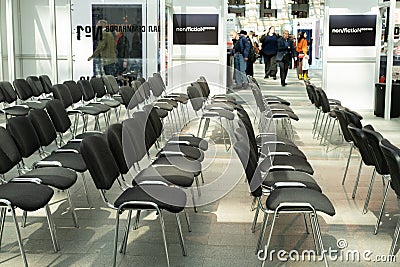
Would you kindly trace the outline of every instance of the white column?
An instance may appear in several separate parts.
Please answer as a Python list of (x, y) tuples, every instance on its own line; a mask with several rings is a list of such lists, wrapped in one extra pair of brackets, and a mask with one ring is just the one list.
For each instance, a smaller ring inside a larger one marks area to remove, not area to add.
[(49, 0), (49, 17), (50, 23), (51, 37), (50, 44), (51, 58), (52, 76), (54, 83), (57, 84), (58, 82), (58, 65), (57, 61), (58, 57), (57, 43), (56, 26), (56, 11), (55, 0)]
[(8, 79), (10, 82), (14, 81), (15, 77), (15, 58), (14, 43), (13, 22), (13, 16), (12, 18), (13, 11), (13, 7), (12, 0), (6, 0), (6, 22), (7, 34), (6, 32), (7, 39), (7, 43), (8, 71)]

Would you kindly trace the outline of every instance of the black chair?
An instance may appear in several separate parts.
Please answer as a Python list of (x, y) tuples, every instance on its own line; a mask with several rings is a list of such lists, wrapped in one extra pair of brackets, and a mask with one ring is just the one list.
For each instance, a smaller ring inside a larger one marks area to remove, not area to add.
[[(12, 83), (10, 83), (6, 81), (2, 81), (1, 83), (0, 81), (0, 103), (4, 103), (4, 107), (0, 110), (5, 116), (6, 120), (7, 120), (9, 116), (25, 116), (27, 115), (29, 111), (29, 107), (25, 105), (18, 105), (16, 104), (17, 96), (11, 84)], [(9, 106), (7, 105), (12, 104)]]
[(41, 92), (36, 90), (34, 94), (33, 90), (29, 84), (25, 79), (16, 79), (13, 81), (14, 87), (20, 100), (22, 100), (23, 104), (28, 106), (31, 109), (44, 109), (45, 105), (48, 100), (31, 100), (36, 96), (40, 96)]
[[(78, 227), (77, 218), (71, 199), (70, 190), (69, 190), (75, 183), (77, 179), (76, 173), (72, 170), (61, 167), (44, 167), (35, 169), (22, 173), (16, 178), (13, 180), (25, 180), (32, 179), (42, 184), (50, 186), (56, 188), (60, 190), (66, 190), (67, 194), (67, 199), (69, 203), (70, 209), (75, 227)], [(4, 153), (8, 159), (1, 162), (2, 164), (2, 174), (12, 169), (13, 167), (18, 166), (23, 159), (18, 149), (18, 148), (10, 134), (6, 129), (0, 127), (0, 153)]]
[[(348, 126), (349, 131), (351, 135), (355, 145), (358, 149), (361, 156), (361, 158), (358, 171), (356, 180), (355, 181), (352, 197), (354, 200), (360, 177), (363, 164), (363, 163), (367, 166), (376, 166), (373, 156), (373, 152), (368, 144), (368, 142), (366, 136), (364, 132), (361, 128), (355, 127), (355, 125), (351, 123)], [(368, 127), (372, 127), (367, 125), (363, 128)], [(374, 176), (375, 174), (375, 169), (373, 175)]]
[[(375, 163), (375, 169), (378, 174), (382, 175), (382, 180), (385, 186), (384, 195), (380, 212), (377, 221), (374, 232), (374, 234), (377, 234), (380, 224), (384, 209), (386, 199), (391, 177), (389, 168), (388, 163), (383, 154), (383, 152), (379, 144), (384, 139), (382, 135), (371, 127), (367, 128), (365, 126), (362, 130), (365, 135), (371, 151), (371, 153)], [(370, 184), (365, 203), (363, 212), (366, 212), (367, 210), (369, 199), (371, 194), (375, 176), (373, 174)]]
[[(264, 206), (261, 199), (262, 194), (262, 190), (261, 186), (262, 182), (261, 173), (257, 166), (257, 162), (252, 161), (250, 156), (251, 146), (246, 142), (240, 141), (234, 144), (234, 148), (245, 170), (246, 178), (250, 188), (251, 193), (256, 200), (260, 210), (264, 213), (263, 223), (257, 247), (256, 255), (262, 247), (269, 214), (274, 214), (268, 239), (265, 248), (264, 255), (268, 255), (268, 250), (273, 230), (277, 216), (281, 213), (306, 213), (310, 214), (310, 220), (312, 226), (314, 241), (317, 251), (324, 251), (323, 243), (322, 239), (317, 215), (317, 211), (323, 212), (331, 216), (335, 216), (335, 210), (329, 199), (323, 193), (307, 188), (279, 188), (272, 191), (268, 197)], [(327, 260), (324, 252), (322, 255), (327, 265)], [(264, 260), (263, 267), (265, 262)]]
[[(15, 141), (22, 157), (27, 158), (34, 154), (36, 152), (41, 150), (41, 147), (54, 141), (56, 137), (56, 132), (50, 118), (42, 116), (43, 122), (41, 122), (40, 126), (36, 125), (36, 129), (28, 117), (15, 117), (10, 119), (7, 123), (7, 129)], [(34, 168), (42, 166), (51, 167), (63, 167), (68, 168), (80, 173), (83, 179), (84, 188), (87, 200), (90, 207), (92, 206), (87, 192), (87, 186), (84, 173), (87, 169), (86, 165), (77, 149), (71, 148), (59, 149), (55, 150), (48, 156), (43, 155), (43, 159), (34, 163), (32, 166)]]
[[(116, 267), (117, 253), (117, 248), (120, 216), (125, 210), (129, 210), (127, 226), (124, 239), (126, 243), (129, 234), (131, 217), (132, 210), (147, 210), (156, 211), (160, 220), (162, 235), (166, 254), (167, 266), (170, 266), (167, 243), (166, 241), (164, 221), (162, 211), (164, 210), (175, 214), (177, 223), (180, 243), (183, 255), (187, 255), (184, 243), (178, 213), (182, 211), (186, 204), (186, 194), (180, 189), (158, 184), (143, 184), (127, 189), (116, 199), (114, 203), (109, 202), (105, 192), (110, 189), (120, 174), (118, 166), (116, 162), (104, 136), (92, 136), (83, 140), (81, 146), (81, 153), (87, 165), (92, 178), (103, 199), (108, 207), (116, 210), (116, 223), (114, 245), (113, 267)], [(126, 244), (123, 250), (125, 253)]]
[(123, 104), (122, 99), (119, 93), (119, 89), (120, 89), (116, 79), (113, 75), (104, 75), (103, 77), (102, 75), (103, 82), (106, 88), (107, 93), (111, 96), (118, 101), (122, 102)]
[[(278, 96), (272, 95), (263, 95), (263, 100), (267, 102), (268, 103), (278, 103), (283, 104), (289, 106), (290, 106), (291, 103), (288, 101)], [(261, 88), (259, 84), (256, 79), (252, 76), (248, 76), (248, 80), (250, 84), (253, 84), (257, 86), (257, 88), (261, 90)]]
[[(390, 183), (392, 189), (394, 190), (398, 200), (400, 199), (400, 149), (389, 142), (389, 141), (385, 139), (380, 141), (380, 147), (387, 163), (391, 180)], [(400, 218), (399, 218), (395, 229), (392, 243), (389, 255), (395, 255), (395, 250), (397, 243), (400, 231)]]
[(43, 99), (48, 100), (49, 100), (49, 98), (45, 98), (45, 95), (46, 93), (42, 83), (39, 78), (40, 77), (34, 76), (28, 76), (26, 79), (32, 90), (33, 96), (38, 98), (43, 101)]
[(116, 117), (118, 123), (119, 120), (119, 115), (120, 117), (119, 109), (121, 102), (117, 100), (110, 97), (107, 97), (104, 82), (103, 84), (103, 79), (99, 77), (92, 77), (90, 81), (90, 82), (95, 93), (95, 101), (98, 102), (102, 103), (108, 106), (114, 110)]

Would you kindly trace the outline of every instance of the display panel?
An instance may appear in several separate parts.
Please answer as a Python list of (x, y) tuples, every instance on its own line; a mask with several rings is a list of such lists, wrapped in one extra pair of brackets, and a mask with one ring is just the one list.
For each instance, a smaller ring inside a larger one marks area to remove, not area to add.
[(173, 44), (182, 45), (218, 45), (218, 14), (173, 14)]
[(376, 15), (331, 15), (329, 18), (329, 46), (375, 46), (376, 30)]

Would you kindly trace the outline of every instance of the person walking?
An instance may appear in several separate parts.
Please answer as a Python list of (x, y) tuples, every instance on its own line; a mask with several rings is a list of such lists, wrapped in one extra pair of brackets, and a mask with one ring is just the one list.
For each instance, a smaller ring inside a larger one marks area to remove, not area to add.
[(250, 48), (250, 44), (248, 40), (247, 40), (245, 36), (246, 32), (241, 30), (239, 34), (233, 30), (230, 34), (231, 38), (236, 40), (233, 48), (231, 53), (234, 57), (234, 63), (235, 73), (234, 75), (236, 84), (235, 88), (237, 89), (241, 88), (245, 88), (247, 84), (247, 79), (245, 71), (246, 71), (247, 65), (248, 56)]
[(102, 27), (102, 39), (98, 43), (97, 47), (93, 53), (88, 59), (88, 62), (94, 58), (100, 57), (102, 62), (103, 67), (105, 75), (115, 75), (116, 71), (115, 65), (117, 61), (115, 49), (115, 43), (113, 33), (106, 31), (106, 27), (108, 24), (106, 20), (100, 20), (96, 23), (98, 27)]
[(278, 39), (277, 43), (278, 47), (278, 51), (276, 57), (276, 61), (279, 61), (280, 73), (281, 84), (284, 88), (287, 85), (286, 80), (287, 75), (290, 61), (292, 60), (292, 58), (296, 56), (296, 50), (293, 44), (293, 40), (289, 39), (289, 32), (290, 31), (286, 30), (283, 32), (283, 36)]
[[(306, 38), (307, 36), (305, 32), (300, 32), (297, 42), (296, 49), (297, 55), (298, 53), (298, 62), (297, 67), (298, 79), (300, 80), (304, 79), (305, 80), (309, 80), (308, 74), (308, 70), (303, 70), (303, 60), (309, 60), (308, 59), (308, 44)], [(307, 57), (306, 59), (305, 59), (306, 55)]]
[(124, 32), (117, 32), (116, 35), (116, 40), (117, 60), (118, 60), (117, 67), (117, 76), (122, 75), (127, 68), (127, 64), (129, 56), (129, 48), (130, 50), (129, 42), (128, 38), (124, 35)]
[(277, 69), (276, 56), (278, 47), (277, 44), (277, 40), (278, 38), (275, 32), (275, 30), (274, 26), (271, 26), (266, 34), (262, 37), (260, 41), (262, 45), (262, 49), (261, 50), (263, 55), (265, 67), (265, 74), (264, 78), (268, 78), (271, 76), (274, 80), (276, 79)]

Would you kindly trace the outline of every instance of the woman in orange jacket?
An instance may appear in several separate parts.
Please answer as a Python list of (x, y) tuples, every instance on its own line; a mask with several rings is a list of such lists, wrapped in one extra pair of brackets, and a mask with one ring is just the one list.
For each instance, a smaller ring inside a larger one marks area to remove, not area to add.
[(300, 32), (297, 43), (296, 48), (297, 55), (298, 61), (297, 67), (298, 73), (298, 79), (300, 80), (304, 79), (305, 80), (309, 80), (308, 74), (308, 70), (303, 71), (302, 67), (303, 63), (302, 65), (303, 60), (308, 60), (308, 44), (306, 39), (306, 35), (307, 36), (305, 32)]

